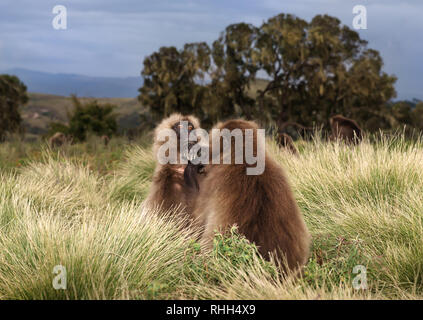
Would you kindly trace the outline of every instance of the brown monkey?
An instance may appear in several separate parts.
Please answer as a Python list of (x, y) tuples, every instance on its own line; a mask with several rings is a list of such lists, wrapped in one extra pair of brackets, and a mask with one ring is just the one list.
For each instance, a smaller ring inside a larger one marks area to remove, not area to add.
[(289, 135), (289, 136), (295, 140), (297, 140), (300, 138), (305, 139), (309, 139), (313, 134), (313, 128), (311, 127), (307, 127), (295, 122), (285, 122), (280, 125), (280, 126), (278, 130), (278, 134), (280, 135), (284, 133)]
[(64, 133), (60, 132), (56, 132), (53, 136), (50, 137), (48, 141), (51, 148), (63, 146), (67, 141), (67, 139)]
[[(247, 163), (235, 164), (234, 150), (235, 144), (232, 138), (231, 147), (231, 164), (209, 164), (205, 166), (205, 174), (200, 176), (199, 185), (199, 193), (196, 199), (193, 213), (199, 224), (204, 226), (202, 242), (210, 246), (215, 230), (219, 230), (223, 232), (232, 225), (236, 224), (243, 235), (258, 246), (259, 251), (265, 258), (269, 258), (269, 253), (275, 253), (279, 261), (286, 259), (288, 269), (295, 270), (305, 264), (309, 256), (310, 236), (283, 170), (267, 153), (265, 157), (265, 169), (261, 175), (246, 175)], [(241, 129), (245, 138), (245, 129), (253, 129), (254, 135), (253, 149), (257, 151), (257, 124), (242, 120), (231, 120), (217, 125), (217, 129)], [(210, 146), (212, 146), (211, 141), (216, 138), (210, 137)]]
[(348, 143), (357, 143), (361, 142), (362, 138), (362, 130), (354, 120), (345, 117), (341, 115), (335, 115), (330, 118), (330, 122), (332, 134), (331, 133), (330, 139), (333, 140), (339, 139)]
[(294, 144), (292, 137), (285, 133), (280, 133), (277, 138), (277, 142), (280, 147), (285, 148), (295, 155), (298, 155), (298, 151)]
[(110, 138), (106, 135), (102, 135), (104, 136), (100, 136), (102, 137), (100, 138), (104, 145), (105, 146), (107, 146), (109, 144), (110, 140)]
[[(146, 200), (147, 205), (154, 207), (159, 207), (164, 211), (181, 206), (185, 208), (189, 219), (191, 210), (191, 203), (194, 196), (190, 187), (185, 187), (184, 175), (184, 171), (188, 164), (161, 164), (157, 161), (150, 192)], [(187, 125), (186, 129), (189, 133), (193, 130), (199, 128), (199, 120), (193, 116), (186, 116), (176, 113), (165, 119), (156, 127), (154, 134), (154, 139), (153, 152), (157, 160), (158, 149), (167, 141), (158, 141), (159, 132), (164, 129), (170, 129), (174, 130), (178, 139), (177, 147), (178, 153), (178, 161), (180, 156), (181, 148), (180, 133), (183, 128), (183, 120)], [(181, 143), (187, 143), (189, 148), (192, 144), (187, 141)]]

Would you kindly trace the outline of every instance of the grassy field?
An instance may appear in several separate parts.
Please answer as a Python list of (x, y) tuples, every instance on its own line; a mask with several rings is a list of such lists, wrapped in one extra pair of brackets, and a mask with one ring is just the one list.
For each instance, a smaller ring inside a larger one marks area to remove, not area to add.
[[(0, 299), (317, 299), (423, 299), (423, 141), (407, 142), (400, 135), (388, 138), (381, 137), (372, 142), (366, 141), (356, 148), (317, 140), (310, 142), (297, 142), (301, 157), (296, 157), (277, 149), (272, 141), (268, 141), (267, 148), (286, 170), (297, 200), (313, 237), (312, 253), (302, 279), (280, 279), (273, 264), (262, 260), (254, 247), (234, 230), (226, 235), (216, 235), (213, 252), (203, 252), (191, 236), (178, 230), (179, 221), (172, 219), (163, 220), (143, 208), (142, 202), (149, 190), (154, 164), (147, 137), (132, 145), (117, 137), (106, 147), (93, 137), (87, 143), (65, 147), (59, 150), (50, 150), (40, 142), (30, 144), (16, 141), (0, 144)], [(367, 290), (353, 289), (353, 267), (362, 264), (367, 268)], [(65, 266), (67, 273), (67, 290), (57, 290), (52, 287), (55, 265)], [(171, 218), (176, 212), (168, 212)]]
[[(71, 111), (73, 107), (72, 102), (70, 97), (59, 96), (47, 94), (35, 93), (29, 93), (29, 102), (22, 109), (23, 124), (26, 130), (28, 137), (34, 139), (38, 135), (47, 133), (49, 123), (53, 121), (63, 122), (67, 122), (67, 111)], [(139, 114), (145, 111), (136, 98), (95, 98), (100, 103), (110, 103), (116, 106), (115, 112), (117, 115), (117, 121), (120, 129), (136, 128), (140, 123), (139, 118)], [(84, 103), (94, 98), (83, 97), (79, 99)]]

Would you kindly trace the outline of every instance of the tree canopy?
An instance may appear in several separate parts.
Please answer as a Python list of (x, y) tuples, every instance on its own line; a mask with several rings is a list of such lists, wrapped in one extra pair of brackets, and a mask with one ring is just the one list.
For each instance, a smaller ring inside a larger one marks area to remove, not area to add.
[(26, 92), (27, 88), (19, 79), (18, 77), (11, 75), (4, 74), (0, 76), (0, 141), (3, 140), (7, 132), (14, 132), (20, 130), (22, 119), (19, 110), (21, 106), (27, 103), (28, 97)]
[(76, 141), (85, 141), (88, 133), (89, 133), (99, 136), (106, 135), (110, 137), (117, 133), (117, 127), (116, 114), (113, 113), (115, 106), (111, 104), (99, 104), (95, 99), (84, 104), (75, 96), (72, 96), (73, 108), (68, 114), (68, 124), (54, 122), (50, 123), (50, 134), (54, 134), (56, 132), (61, 132), (67, 135), (71, 135)]
[[(386, 103), (396, 96), (394, 85), (397, 77), (384, 73), (383, 60), (378, 52), (368, 47), (367, 41), (361, 39), (357, 32), (341, 24), (339, 19), (326, 15), (317, 15), (309, 22), (289, 14), (280, 14), (267, 20), (259, 27), (244, 23), (229, 25), (210, 47), (206, 42), (186, 44), (180, 51), (174, 47), (165, 47), (145, 58), (142, 73), (144, 83), (140, 90), (139, 100), (148, 107), (157, 119), (176, 111), (195, 114), (208, 124), (234, 116), (260, 120), (267, 123), (281, 124), (290, 121), (309, 126), (322, 124), (327, 127), (330, 116), (339, 113), (355, 119), (372, 131), (389, 122), (384, 116)], [(265, 86), (252, 93), (251, 86), (259, 78), (266, 80)]]

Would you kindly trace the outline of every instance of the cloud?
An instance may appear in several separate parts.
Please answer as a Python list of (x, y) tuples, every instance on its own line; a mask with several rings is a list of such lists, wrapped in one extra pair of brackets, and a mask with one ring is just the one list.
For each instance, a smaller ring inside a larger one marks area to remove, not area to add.
[(369, 42), (369, 47), (379, 50), (385, 62), (385, 70), (398, 76), (399, 80), (397, 86), (400, 96), (418, 96), (423, 99), (423, 90), (420, 78), (423, 66), (420, 61), (423, 51), (423, 44), (419, 40), (423, 31), (423, 22), (420, 17), (423, 7), (423, 1), (368, 0), (356, 1), (328, 0), (299, 0), (295, 1), (271, 0), (254, 1), (250, 0), (164, 0), (156, 1), (66, 0), (59, 2), (68, 8), (68, 30), (54, 30), (51, 25), (53, 17), (52, 8), (59, 3), (55, 0), (34, 1), (30, 0), (2, 0), (0, 4), (0, 69), (19, 67), (51, 72), (76, 73), (98, 76), (130, 76), (139, 75), (144, 57), (165, 45), (183, 46), (185, 42), (206, 41), (211, 43), (228, 24), (244, 21), (258, 25), (270, 17), (282, 12), (291, 13), (308, 20), (317, 14), (328, 14), (336, 16), (345, 24), (351, 27), (353, 17), (352, 8), (355, 4), (365, 4), (368, 9), (368, 30), (361, 30), (359, 34)]

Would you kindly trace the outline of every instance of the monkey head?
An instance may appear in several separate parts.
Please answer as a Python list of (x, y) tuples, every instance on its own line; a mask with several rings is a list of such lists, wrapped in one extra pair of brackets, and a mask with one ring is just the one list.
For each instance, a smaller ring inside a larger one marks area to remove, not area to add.
[(352, 119), (347, 118), (341, 115), (334, 115), (329, 120), (332, 132), (330, 139), (334, 140), (336, 139), (340, 139), (346, 142), (351, 142), (355, 144), (362, 140), (362, 131), (357, 122)]
[[(216, 125), (213, 129), (219, 129), (222, 133), (222, 130), (229, 130), (230, 132), (234, 132), (234, 130), (240, 130), (242, 137), (243, 148), (241, 151), (243, 152), (245, 146), (244, 142), (246, 130), (252, 130), (253, 134), (252, 139), (253, 137), (252, 145), (254, 151), (257, 151), (257, 130), (259, 129), (256, 123), (251, 121), (247, 121), (242, 119), (236, 119), (232, 120), (229, 120), (225, 122), (221, 122)], [(211, 134), (210, 137), (210, 144), (209, 142), (210, 150), (211, 157), (213, 153), (213, 145), (220, 145), (220, 151), (218, 155), (220, 162), (223, 162), (223, 158), (226, 154), (228, 150), (224, 150), (224, 140), (228, 140), (228, 137), (224, 137), (220, 135), (215, 135)], [(230, 141), (226, 141), (230, 144), (230, 159), (231, 164), (235, 164), (235, 154), (237, 150), (235, 141), (234, 137), (230, 137)], [(256, 152), (252, 155), (256, 156)], [(219, 138), (220, 140), (219, 144), (218, 142)]]
[[(231, 157), (230, 163), (234, 165), (235, 161), (236, 145), (235, 140), (231, 137), (223, 136), (219, 134), (214, 134), (212, 129), (212, 133), (209, 136), (208, 146), (207, 146), (209, 153), (209, 163), (212, 163), (213, 145), (221, 145), (220, 146), (220, 151), (215, 155), (221, 159), (216, 159), (219, 163), (223, 163), (223, 158), (225, 155)], [(231, 132), (236, 129), (240, 130), (242, 137), (242, 141), (244, 144), (245, 132), (247, 130), (253, 130), (253, 144), (254, 156), (257, 156), (257, 133), (258, 127), (256, 123), (239, 119), (218, 123), (213, 129), (224, 130), (229, 130)], [(190, 160), (184, 171), (184, 179), (186, 187), (190, 188), (195, 191), (200, 190), (198, 178), (206, 176), (209, 165), (195, 164), (194, 165)], [(229, 145), (230, 143), (230, 152), (228, 155), (226, 150), (224, 148), (224, 140), (230, 138)], [(220, 142), (217, 144), (216, 143), (220, 138)], [(245, 150), (243, 145), (243, 147), (241, 151)], [(197, 155), (201, 157), (201, 154)], [(244, 165), (248, 166), (250, 165), (246, 164)]]
[(165, 129), (170, 129), (174, 131), (176, 135), (177, 139), (177, 145), (178, 155), (184, 150), (189, 151), (196, 142), (194, 141), (189, 141), (188, 137), (193, 130), (199, 128), (200, 124), (199, 120), (195, 117), (191, 115), (183, 115), (179, 113), (174, 113), (167, 118), (163, 119), (161, 123), (156, 127), (154, 135), (154, 140), (153, 151), (156, 156), (159, 149), (166, 141), (160, 141), (159, 136), (160, 132)]

